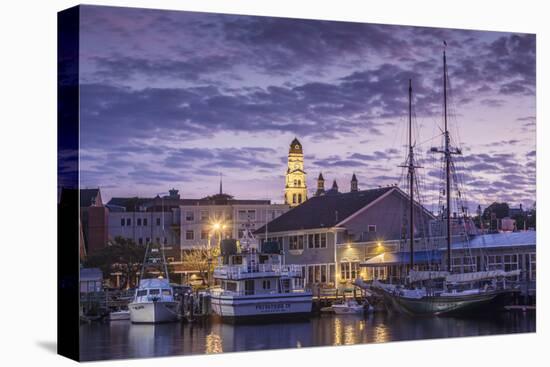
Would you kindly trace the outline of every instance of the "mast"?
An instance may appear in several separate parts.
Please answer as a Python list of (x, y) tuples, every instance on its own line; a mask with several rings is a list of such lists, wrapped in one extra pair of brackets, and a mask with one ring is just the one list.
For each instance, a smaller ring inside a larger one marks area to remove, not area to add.
[(447, 233), (447, 270), (451, 273), (451, 224), (450, 185), (451, 154), (450, 149), (450, 138), (448, 129), (447, 114), (447, 75), (446, 52), (444, 48), (443, 57), (443, 62), (444, 68), (443, 72), (444, 92), (444, 122), (445, 132), (444, 130), (445, 143), (444, 152), (445, 156), (446, 190), (446, 201)]
[(447, 257), (446, 261), (447, 265), (447, 270), (451, 272), (451, 193), (451, 180), (452, 158), (452, 154), (457, 155), (461, 154), (460, 149), (452, 149), (450, 140), (450, 136), (448, 128), (447, 90), (447, 76), (446, 49), (447, 44), (444, 40), (443, 63), (443, 83), (444, 105), (444, 148), (443, 150), (436, 148), (431, 148), (431, 152), (441, 153), (444, 154), (445, 164), (445, 186), (446, 206), (444, 210), (443, 216), (446, 217), (446, 240), (447, 244), (446, 248), (447, 252)]
[(409, 216), (409, 226), (410, 234), (409, 232), (410, 246), (410, 269), (412, 270), (414, 266), (414, 220), (413, 216), (414, 201), (414, 162), (412, 142), (412, 82), (409, 78), (409, 142), (409, 162), (408, 166), (409, 178), (410, 211)]

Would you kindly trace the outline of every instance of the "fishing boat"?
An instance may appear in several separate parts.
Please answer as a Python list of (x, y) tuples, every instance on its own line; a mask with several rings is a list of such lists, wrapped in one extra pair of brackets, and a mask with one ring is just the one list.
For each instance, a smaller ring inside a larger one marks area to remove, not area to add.
[(248, 319), (270, 320), (281, 317), (306, 317), (310, 315), (312, 307), (312, 292), (302, 288), (302, 272), (300, 266), (283, 264), (281, 251), (277, 242), (263, 242), (259, 250), (253, 247), (239, 246), (236, 240), (222, 240), (221, 245), (221, 254), (213, 275), (217, 286), (211, 292), (211, 303), (213, 312), (224, 320), (233, 321)]
[(133, 301), (128, 305), (130, 313), (130, 318), (132, 323), (160, 323), (173, 322), (177, 320), (178, 303), (174, 298), (174, 290), (170, 285), (167, 267), (162, 244), (150, 244), (148, 242), (140, 275), (139, 285), (136, 290)]
[(444, 49), (443, 54), (444, 131), (444, 149), (432, 148), (430, 151), (443, 154), (445, 166), (445, 187), (444, 191), (446, 201), (442, 217), (446, 225), (446, 270), (416, 270), (414, 262), (414, 222), (415, 168), (416, 170), (412, 138), (412, 81), (409, 80), (409, 139), (408, 144), (409, 150), (406, 167), (408, 171), (408, 182), (410, 199), (409, 216), (409, 252), (410, 256), (408, 277), (405, 284), (385, 284), (377, 281), (373, 283), (372, 289), (382, 295), (387, 306), (396, 311), (412, 315), (439, 315), (474, 311), (486, 307), (495, 307), (495, 305), (505, 303), (517, 290), (506, 283), (506, 278), (519, 275), (519, 270), (507, 272), (501, 270), (485, 271), (476, 271), (465, 273), (453, 273), (451, 261), (451, 180), (453, 165), (452, 156), (461, 154), (461, 150), (451, 147), (451, 140), (448, 128), (447, 115), (447, 69), (446, 54)]

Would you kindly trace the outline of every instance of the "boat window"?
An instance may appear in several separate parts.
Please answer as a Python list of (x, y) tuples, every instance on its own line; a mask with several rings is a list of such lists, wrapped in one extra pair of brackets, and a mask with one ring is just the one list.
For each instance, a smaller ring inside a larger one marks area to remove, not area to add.
[(163, 289), (162, 291), (162, 295), (165, 295), (170, 296), (171, 294), (171, 290), (169, 289)]
[(242, 263), (242, 256), (234, 256), (233, 259), (232, 263), (235, 265), (241, 265)]
[(160, 294), (160, 290), (158, 289), (151, 289), (150, 291), (149, 289), (149, 294), (152, 295), (156, 295)]
[(147, 290), (140, 290), (137, 292), (137, 296), (139, 297), (147, 295)]
[(225, 285), (225, 289), (229, 291), (236, 291), (237, 289), (237, 284), (234, 282), (227, 282)]

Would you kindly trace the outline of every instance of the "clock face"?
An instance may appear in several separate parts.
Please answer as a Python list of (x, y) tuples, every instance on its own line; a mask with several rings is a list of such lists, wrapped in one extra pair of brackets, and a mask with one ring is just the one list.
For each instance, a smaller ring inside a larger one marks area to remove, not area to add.
[(299, 149), (299, 145), (295, 145), (295, 149)]

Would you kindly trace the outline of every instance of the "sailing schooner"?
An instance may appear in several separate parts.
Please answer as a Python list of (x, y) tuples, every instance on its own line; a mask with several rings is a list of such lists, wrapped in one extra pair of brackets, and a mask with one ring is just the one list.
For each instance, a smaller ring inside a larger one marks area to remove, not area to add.
[(443, 54), (444, 143), (444, 149), (431, 148), (431, 152), (443, 153), (445, 165), (445, 195), (446, 203), (443, 217), (446, 223), (446, 271), (437, 270), (419, 271), (414, 269), (414, 248), (413, 211), (415, 168), (412, 140), (412, 83), (409, 79), (409, 144), (408, 166), (408, 181), (410, 200), (410, 213), (409, 218), (410, 262), (407, 286), (387, 284), (377, 281), (373, 283), (372, 290), (382, 295), (386, 305), (399, 312), (414, 315), (437, 315), (477, 310), (483, 307), (505, 301), (518, 290), (506, 285), (505, 277), (518, 276), (518, 271), (506, 272), (501, 270), (493, 271), (482, 271), (453, 274), (451, 259), (451, 182), (452, 156), (461, 154), (461, 150), (452, 148), (447, 119), (447, 82), (448, 76), (447, 69), (446, 50)]

